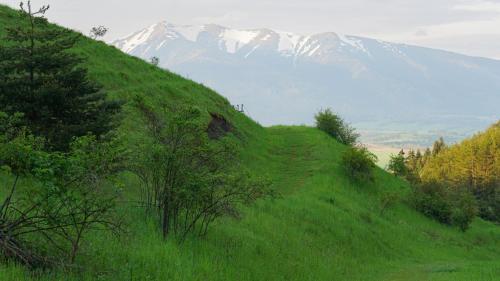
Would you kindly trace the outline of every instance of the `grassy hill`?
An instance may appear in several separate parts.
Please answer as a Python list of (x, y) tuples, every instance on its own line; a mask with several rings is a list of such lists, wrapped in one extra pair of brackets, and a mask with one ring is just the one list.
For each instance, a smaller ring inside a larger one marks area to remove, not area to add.
[[(78, 267), (70, 271), (49, 271), (33, 276), (20, 266), (0, 264), (0, 280), (241, 280), (496, 280), (500, 274), (500, 226), (477, 219), (468, 232), (462, 233), (457, 229), (441, 225), (423, 216), (406, 206), (404, 199), (409, 190), (408, 184), (380, 170), (376, 170), (376, 183), (361, 185), (351, 183), (345, 175), (341, 163), (341, 155), (346, 148), (318, 130), (306, 127), (281, 127), (263, 128), (232, 108), (228, 101), (209, 89), (172, 73), (161, 70), (99, 42), (85, 39), (74, 51), (89, 57), (88, 66), (92, 78), (103, 84), (112, 97), (127, 100), (136, 95), (141, 95), (152, 105), (188, 103), (195, 104), (207, 113), (214, 112), (224, 115), (237, 130), (243, 149), (242, 160), (253, 173), (267, 175), (283, 197), (273, 200), (264, 200), (252, 207), (244, 207), (242, 219), (222, 219), (216, 222), (205, 238), (190, 238), (182, 244), (171, 241), (164, 242), (154, 221), (146, 218), (143, 211), (125, 200), (119, 207), (126, 220), (128, 232), (119, 237), (96, 233), (85, 246), (85, 253), (78, 258)], [(126, 106), (121, 133), (132, 139), (141, 131), (136, 129), (143, 125), (133, 108)], [(15, 12), (0, 5), (0, 32), (17, 20)], [(132, 175), (123, 175), (129, 201), (138, 195), (138, 182)], [(390, 194), (396, 194), (400, 198), (391, 208), (384, 208), (383, 202)], [(11, 180), (3, 176), (1, 182)]]

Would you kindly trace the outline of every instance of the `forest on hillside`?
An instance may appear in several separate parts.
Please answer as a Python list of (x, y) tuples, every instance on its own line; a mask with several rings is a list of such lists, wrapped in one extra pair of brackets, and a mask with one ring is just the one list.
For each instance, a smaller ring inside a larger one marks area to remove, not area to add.
[(410, 150), (406, 153), (402, 150), (399, 154), (392, 157), (388, 169), (396, 175), (404, 177), (414, 185), (417, 200), (416, 204), (424, 213), (446, 223), (457, 223), (465, 230), (473, 217), (477, 214), (484, 219), (500, 223), (500, 122), (497, 122), (484, 132), (479, 133), (455, 145), (447, 146), (442, 138), (435, 142), (432, 149), (426, 149), (425, 152)]

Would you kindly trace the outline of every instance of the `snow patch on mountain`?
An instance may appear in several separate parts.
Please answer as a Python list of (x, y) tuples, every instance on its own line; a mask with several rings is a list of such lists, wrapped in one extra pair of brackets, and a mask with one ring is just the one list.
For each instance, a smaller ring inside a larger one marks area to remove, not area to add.
[(257, 45), (253, 47), (252, 50), (245, 55), (245, 58), (247, 58), (256, 50), (261, 46), (259, 45)]
[(286, 55), (293, 55), (294, 52), (297, 45), (301, 38), (301, 36), (292, 33), (286, 32), (279, 32), (278, 34), (279, 36), (278, 51)]
[(258, 31), (249, 31), (229, 29), (225, 29), (219, 36), (223, 41), (225, 46), (225, 50), (230, 53), (234, 53), (238, 51), (242, 47), (247, 44), (255, 38), (259, 33)]
[(371, 56), (370, 52), (365, 48), (361, 40), (355, 37), (349, 36), (342, 34), (337, 34), (337, 35), (341, 41), (341, 44), (345, 45), (343, 46), (348, 45), (354, 47), (354, 49), (358, 50)]
[(405, 57), (407, 55), (395, 44), (380, 40), (377, 40), (378, 43), (385, 49), (401, 57)]
[[(334, 40), (340, 43), (338, 48), (342, 49), (346, 49), (351, 52), (361, 52), (371, 56), (370, 52), (365, 47), (361, 38), (333, 33), (327, 33), (310, 36), (305, 36), (296, 34), (289, 32), (278, 32), (266, 29), (254, 30), (246, 30), (232, 29), (216, 25), (176, 25), (163, 21), (163, 22), (152, 25), (144, 29), (125, 38), (115, 41), (113, 44), (125, 52), (133, 53), (140, 45), (155, 44), (155, 49), (159, 51), (171, 41), (179, 39), (184, 39), (191, 42), (197, 43), (201, 33), (205, 32), (210, 36), (215, 39), (219, 49), (230, 54), (235, 54), (244, 47), (250, 44), (252, 50), (244, 55), (245, 58), (252, 54), (257, 49), (256, 45), (261, 45), (262, 48), (272, 48), (282, 56), (296, 59), (300, 56), (313, 56), (322, 50), (324, 45), (321, 38), (325, 38), (325, 40)], [(143, 56), (145, 51), (139, 51)]]
[(119, 48), (121, 49), (125, 52), (127, 53), (131, 51), (136, 47), (148, 41), (148, 40), (150, 36), (154, 31), (156, 25), (153, 25), (149, 27), (139, 32), (138, 32), (127, 38), (123, 42), (125, 43)]

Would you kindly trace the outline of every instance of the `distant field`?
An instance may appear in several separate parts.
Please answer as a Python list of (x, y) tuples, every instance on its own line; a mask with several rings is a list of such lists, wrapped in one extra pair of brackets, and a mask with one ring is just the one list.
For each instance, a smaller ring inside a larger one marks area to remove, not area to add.
[(383, 169), (385, 169), (387, 166), (389, 162), (390, 158), (391, 155), (396, 154), (400, 151), (400, 149), (389, 147), (380, 146), (374, 145), (367, 145), (370, 151), (375, 154), (378, 158), (378, 160), (377, 165)]

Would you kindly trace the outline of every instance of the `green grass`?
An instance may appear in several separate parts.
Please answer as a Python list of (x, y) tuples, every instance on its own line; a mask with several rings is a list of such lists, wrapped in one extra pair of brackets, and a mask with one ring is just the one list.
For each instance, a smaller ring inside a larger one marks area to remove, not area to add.
[[(403, 201), (410, 189), (407, 184), (380, 169), (376, 170), (376, 182), (372, 184), (351, 183), (345, 176), (340, 161), (344, 147), (320, 131), (306, 127), (280, 127), (264, 128), (232, 109), (226, 100), (207, 88), (123, 54), (104, 44), (86, 40), (75, 50), (90, 57), (88, 64), (92, 77), (102, 83), (113, 97), (127, 100), (134, 95), (144, 96), (148, 102), (157, 106), (161, 104), (193, 103), (209, 112), (215, 111), (224, 114), (237, 129), (243, 147), (242, 160), (253, 173), (268, 176), (282, 196), (274, 200), (261, 200), (255, 206), (243, 208), (243, 216), (240, 220), (222, 219), (216, 222), (204, 238), (189, 237), (184, 244), (163, 240), (153, 220), (144, 216), (143, 211), (125, 203), (120, 206), (120, 211), (126, 219), (128, 232), (119, 238), (95, 232), (84, 246), (84, 254), (77, 259), (79, 267), (69, 270), (54, 270), (34, 275), (15, 265), (0, 265), (0, 281), (35, 280), (370, 280), (461, 280), (466, 281), (497, 280), (500, 275), (500, 226), (477, 219), (468, 232), (462, 233), (457, 229), (441, 225), (424, 217), (407, 206)], [(132, 109), (127, 107), (121, 132), (132, 140), (141, 132), (140, 120)], [(392, 207), (381, 213), (381, 199), (388, 193), (398, 193), (401, 199)], [(0, 30), (16, 21), (11, 10), (0, 6)], [(123, 175), (129, 200), (137, 194), (137, 181), (130, 175)]]

